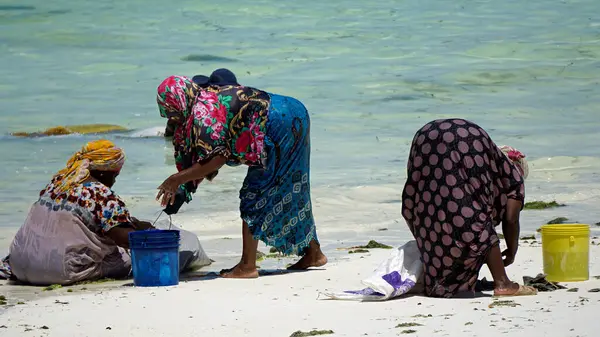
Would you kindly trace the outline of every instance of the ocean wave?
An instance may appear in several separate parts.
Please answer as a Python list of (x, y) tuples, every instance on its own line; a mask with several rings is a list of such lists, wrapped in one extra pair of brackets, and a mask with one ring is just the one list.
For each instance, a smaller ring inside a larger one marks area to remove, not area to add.
[(164, 137), (165, 129), (164, 125), (159, 127), (158, 126), (156, 127), (152, 127), (138, 130), (134, 130), (124, 134), (120, 134), (119, 136), (121, 137), (134, 138), (160, 138)]

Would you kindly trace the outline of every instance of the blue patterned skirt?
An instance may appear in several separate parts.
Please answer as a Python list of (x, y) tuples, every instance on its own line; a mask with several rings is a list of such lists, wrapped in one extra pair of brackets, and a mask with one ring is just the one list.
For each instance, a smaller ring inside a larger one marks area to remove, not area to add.
[(291, 97), (270, 94), (271, 100), (265, 140), (265, 146), (267, 154), (266, 168), (258, 167), (250, 167), (240, 193), (240, 209), (242, 219), (247, 223), (254, 238), (260, 240), (284, 254), (304, 255), (306, 249), (312, 240), (318, 241), (313, 217), (310, 190), (310, 118), (307, 110), (301, 102)]

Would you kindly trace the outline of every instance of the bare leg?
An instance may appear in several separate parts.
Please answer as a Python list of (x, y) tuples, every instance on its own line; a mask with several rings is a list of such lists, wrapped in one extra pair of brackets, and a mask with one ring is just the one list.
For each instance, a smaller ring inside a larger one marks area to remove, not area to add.
[(256, 266), (256, 260), (258, 240), (254, 240), (251, 233), (248, 225), (243, 221), (242, 235), (243, 247), (242, 257), (239, 263), (231, 269), (221, 271), (221, 276), (225, 278), (258, 278), (258, 272)]
[(494, 282), (494, 295), (508, 295), (515, 294), (519, 289), (519, 285), (513, 282), (508, 278), (503, 262), (500, 248), (498, 243), (491, 250), (487, 258), (486, 262), (489, 269), (492, 275)]
[(311, 267), (319, 267), (324, 265), (328, 262), (327, 258), (320, 249), (320, 245), (313, 239), (307, 249), (305, 254), (298, 262), (291, 266), (286, 269), (291, 270), (303, 270), (307, 269)]

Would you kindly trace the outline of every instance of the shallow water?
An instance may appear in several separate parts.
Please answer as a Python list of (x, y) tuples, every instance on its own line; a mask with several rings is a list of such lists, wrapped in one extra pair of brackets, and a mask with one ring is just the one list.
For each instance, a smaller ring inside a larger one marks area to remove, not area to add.
[[(558, 215), (589, 223), (600, 222), (600, 153), (598, 149), (600, 120), (600, 22), (598, 1), (418, 1), (306, 1), (302, 2), (263, 0), (249, 2), (235, 1), (205, 4), (184, 0), (169, 8), (157, 0), (50, 2), (8, 2), (0, 7), (0, 62), (3, 66), (0, 90), (0, 209), (0, 226), (11, 232), (23, 222), (30, 205), (54, 172), (61, 168), (72, 153), (94, 136), (68, 136), (22, 140), (5, 135), (15, 131), (34, 131), (65, 124), (110, 123), (141, 131), (164, 126), (155, 105), (155, 89), (162, 79), (170, 74), (193, 75), (222, 67), (233, 69), (242, 83), (298, 98), (310, 109), (312, 121), (312, 180), (315, 211), (321, 234), (380, 226), (393, 227), (401, 237), (407, 235), (400, 213), (399, 200), (405, 172), (407, 154), (414, 131), (430, 120), (450, 116), (470, 119), (485, 128), (497, 143), (509, 143), (527, 154), (532, 166), (527, 186), (527, 199), (556, 199), (570, 206), (563, 209), (523, 213), (524, 230), (532, 231), (544, 221)], [(125, 149), (129, 158), (115, 188), (126, 199), (135, 215), (152, 218), (159, 209), (153, 198), (156, 188), (173, 170), (169, 144), (157, 137), (145, 138), (134, 132), (108, 136)], [(245, 169), (225, 169), (213, 184), (203, 184), (193, 203), (187, 205), (177, 220), (210, 235), (211, 231), (237, 230), (237, 195)]]

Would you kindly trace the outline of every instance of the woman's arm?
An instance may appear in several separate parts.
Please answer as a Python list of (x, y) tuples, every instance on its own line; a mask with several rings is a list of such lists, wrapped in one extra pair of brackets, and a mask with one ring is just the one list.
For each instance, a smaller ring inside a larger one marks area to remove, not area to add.
[(211, 176), (217, 171), (227, 162), (227, 157), (218, 155), (214, 157), (204, 164), (195, 163), (190, 167), (179, 172), (174, 174), (175, 178), (179, 183), (179, 185), (184, 184), (190, 181), (203, 179), (207, 177)]
[(520, 221), (519, 223), (520, 212), (522, 208), (522, 202), (514, 199), (508, 199), (506, 207), (506, 211), (504, 219), (502, 222), (502, 228), (506, 243), (507, 248), (503, 254), (505, 257), (505, 265), (510, 265), (514, 260), (518, 249), (520, 230)]
[(161, 200), (161, 204), (164, 208), (168, 204), (172, 205), (175, 201), (176, 192), (179, 186), (193, 180), (199, 180), (211, 175), (222, 167), (226, 163), (227, 159), (225, 156), (217, 155), (203, 164), (195, 163), (190, 167), (172, 175), (168, 178), (158, 187), (159, 191), (156, 198), (157, 200)]
[(154, 227), (151, 223), (147, 221), (143, 221), (138, 219), (134, 217), (131, 217), (132, 223), (132, 224), (136, 230), (143, 230), (154, 229)]
[(129, 249), (129, 237), (128, 239), (129, 232), (135, 231), (135, 228), (121, 226), (117, 226), (109, 230), (105, 235), (111, 239), (119, 246), (126, 249)]

